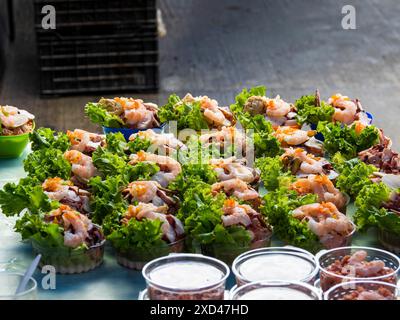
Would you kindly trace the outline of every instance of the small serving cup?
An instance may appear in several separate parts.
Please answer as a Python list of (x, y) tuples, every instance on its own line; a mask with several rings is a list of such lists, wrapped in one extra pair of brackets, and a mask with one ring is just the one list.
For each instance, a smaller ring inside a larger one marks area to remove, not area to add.
[[(320, 282), (319, 282), (322, 292), (326, 292), (332, 287), (338, 284), (353, 281), (363, 280), (381, 281), (396, 284), (397, 282), (397, 275), (400, 269), (400, 261), (398, 257), (386, 251), (380, 249), (365, 247), (351, 246), (353, 247), (344, 247), (320, 251), (316, 256), (317, 261), (320, 273)], [(385, 275), (373, 277), (364, 277), (366, 278), (348, 275), (340, 275), (327, 270), (328, 267), (337, 260), (341, 260), (344, 256), (352, 254), (360, 250), (367, 251), (367, 261), (380, 260), (384, 262), (386, 267), (393, 269), (393, 271)]]
[(354, 281), (344, 283), (340, 283), (332, 287), (327, 291), (323, 295), (324, 300), (344, 300), (344, 296), (350, 294), (356, 290), (361, 287), (365, 290), (376, 290), (383, 287), (393, 293), (393, 297), (389, 300), (398, 300), (400, 296), (400, 290), (398, 286), (394, 284), (380, 281), (362, 280)]
[(351, 245), (353, 236), (357, 230), (357, 229), (356, 225), (352, 222), (351, 222), (353, 229), (351, 233), (344, 237), (336, 237), (338, 238), (328, 244), (323, 244), (324, 249), (326, 249), (328, 250), (342, 247), (346, 247)]
[(35, 279), (31, 277), (29, 279), (24, 291), (23, 291), (16, 295), (16, 291), (24, 276), (23, 274), (18, 273), (0, 272), (0, 300), (37, 300), (37, 283)]
[(251, 243), (247, 246), (238, 246), (226, 244), (213, 243), (209, 244), (200, 244), (200, 252), (204, 255), (213, 257), (222, 261), (231, 266), (236, 257), (244, 253), (255, 249), (269, 247), (271, 244), (272, 231), (270, 234), (263, 239), (258, 240)]
[[(229, 267), (224, 263), (216, 259), (198, 254), (171, 254), (171, 255), (153, 260), (143, 267), (142, 274), (146, 281), (147, 285), (147, 294), (150, 300), (223, 300), (225, 295), (225, 285), (230, 272)], [(189, 263), (195, 265), (196, 263), (209, 266), (214, 269), (218, 269), (221, 274), (220, 278), (203, 286), (193, 287), (187, 286), (189, 287), (166, 286), (157, 282), (152, 279), (152, 272), (169, 264), (174, 264), (177, 263)]]
[(185, 239), (181, 239), (177, 241), (169, 244), (166, 243), (164, 246), (154, 247), (150, 249), (148, 248), (132, 248), (128, 251), (122, 251), (115, 248), (117, 261), (119, 264), (127, 268), (135, 270), (142, 270), (143, 268), (148, 262), (161, 257), (166, 256), (172, 253), (183, 253), (185, 244)]
[[(233, 262), (232, 267), (232, 271), (235, 276), (237, 286), (241, 286), (255, 281), (254, 279), (247, 279), (241, 272), (241, 266), (246, 262), (252, 259), (264, 256), (270, 256), (283, 255), (292, 257), (299, 260), (298, 261), (309, 263), (311, 271), (305, 278), (301, 279), (271, 279), (274, 280), (297, 281), (304, 282), (313, 285), (317, 277), (319, 269), (314, 255), (307, 251), (296, 247), (288, 246), (283, 247), (274, 247), (257, 249), (246, 252), (238, 256)], [(256, 281), (270, 281), (270, 278), (266, 279), (257, 279)]]
[(382, 228), (378, 228), (378, 240), (381, 245), (387, 250), (398, 255), (400, 255), (400, 236), (384, 229)]
[[(269, 289), (276, 291), (276, 289), (291, 291), (302, 295), (303, 299), (294, 299), (297, 300), (322, 300), (321, 293), (317, 289), (310, 285), (306, 283), (298, 281), (294, 281), (274, 280), (275, 281), (270, 281), (252, 282), (239, 287), (233, 287), (230, 292), (230, 300), (247, 300), (246, 295), (257, 290), (261, 289), (265, 289), (266, 292)], [(263, 298), (260, 296), (258, 300), (292, 300), (290, 299), (281, 298), (273, 297), (275, 298), (267, 297)], [(254, 299), (254, 296), (251, 296), (251, 299)], [(303, 298), (307, 297), (307, 299)]]
[(50, 265), (54, 267), (57, 273), (64, 274), (71, 274), (84, 273), (94, 269), (102, 264), (106, 240), (105, 240), (85, 250), (76, 250), (66, 247), (62, 249), (55, 247), (44, 247), (34, 240), (31, 241), (34, 253), (42, 255), (39, 266), (42, 267), (46, 265)]
[[(29, 136), (30, 132), (18, 135), (4, 136), (0, 135), (0, 158), (16, 158), (20, 157), (22, 153), (23, 153), (29, 142)], [(33, 131), (35, 127), (35, 123), (34, 122), (33, 125), (32, 129)]]
[(166, 124), (162, 124), (160, 127), (143, 129), (137, 129), (123, 128), (125, 127), (119, 128), (114, 128), (110, 127), (102, 126), (103, 133), (106, 134), (113, 133), (117, 133), (119, 132), (123, 134), (127, 142), (128, 141), (129, 141), (130, 136), (141, 131), (145, 131), (149, 129), (150, 129), (157, 133), (162, 133), (164, 129), (165, 125)]

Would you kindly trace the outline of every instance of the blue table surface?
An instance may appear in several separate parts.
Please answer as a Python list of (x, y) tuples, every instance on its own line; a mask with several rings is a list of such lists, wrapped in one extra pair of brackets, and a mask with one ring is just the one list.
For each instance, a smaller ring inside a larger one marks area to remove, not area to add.
[[(73, 299), (82, 300), (93, 299), (108, 300), (113, 299), (128, 300), (137, 299), (140, 291), (145, 289), (146, 284), (140, 272), (127, 269), (118, 265), (110, 247), (106, 247), (104, 262), (101, 266), (94, 270), (86, 273), (74, 275), (57, 275), (56, 280), (56, 289), (52, 290), (43, 290), (41, 283), (44, 276), (39, 269), (35, 272), (34, 277), (38, 283), (38, 299), (61, 300), (66, 300)], [(10, 271), (23, 272), (27, 268), (34, 257), (31, 248), (30, 244), (21, 242), (20, 236), (13, 231), (13, 227), (15, 218), (6, 218), (0, 211), (0, 271), (6, 270)], [(28, 147), (19, 159), (0, 159), (0, 189), (6, 182), (18, 182), (19, 179), (25, 176), (22, 163), (29, 151)], [(353, 245), (379, 247), (376, 241), (376, 235), (372, 231), (364, 235), (357, 234), (353, 239)], [(227, 282), (227, 290), (235, 284), (232, 274)], [(279, 241), (273, 240), (272, 245), (282, 245)]]

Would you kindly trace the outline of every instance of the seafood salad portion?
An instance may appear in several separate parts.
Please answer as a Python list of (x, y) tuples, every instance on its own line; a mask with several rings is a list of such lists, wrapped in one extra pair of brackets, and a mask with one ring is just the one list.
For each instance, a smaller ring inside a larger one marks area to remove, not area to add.
[(88, 215), (90, 212), (90, 192), (73, 185), (72, 181), (66, 181), (58, 177), (53, 178), (49, 178), (44, 181), (42, 185), (43, 190), (46, 195), (52, 200), (58, 201), (62, 204), (67, 205), (77, 211), (84, 214)]
[(167, 155), (171, 154), (173, 151), (182, 150), (187, 150), (187, 146), (178, 139), (171, 133), (157, 133), (153, 130), (149, 129), (145, 131), (140, 131), (137, 133), (133, 134), (129, 137), (129, 141), (142, 140), (148, 140), (150, 143), (150, 148), (154, 149), (154, 153), (161, 153)]
[(78, 129), (73, 130), (75, 131), (67, 131), (67, 135), (71, 144), (70, 150), (75, 150), (83, 153), (87, 155), (91, 155), (98, 147), (104, 147), (106, 143), (106, 140), (104, 135), (93, 133), (84, 130)]
[(34, 115), (25, 110), (19, 109), (15, 107), (11, 106), (0, 106), (0, 135), (5, 136), (10, 136), (19, 135), (32, 132), (34, 127)]
[(347, 96), (338, 93), (333, 95), (328, 99), (327, 103), (333, 107), (334, 107), (333, 121), (337, 121), (347, 125), (353, 124), (355, 122), (363, 126), (369, 125), (371, 121), (366, 114), (363, 109), (359, 100), (358, 99), (352, 100)]
[(75, 185), (85, 185), (90, 179), (98, 174), (98, 170), (94, 165), (91, 157), (82, 153), (82, 152), (75, 150), (69, 150), (64, 153), (64, 157), (71, 165), (71, 169), (73, 176), (71, 179)]
[(120, 264), (128, 268), (139, 270), (149, 261), (159, 257), (167, 255), (172, 252), (182, 252), (184, 245), (183, 240), (185, 236), (184, 226), (180, 220), (173, 215), (168, 213), (168, 205), (157, 206), (152, 203), (142, 203), (140, 202), (136, 205), (129, 205), (126, 211), (113, 216), (107, 217), (104, 223), (108, 234), (107, 239), (111, 242), (117, 253), (117, 259)]
[(150, 203), (158, 207), (162, 207), (166, 205), (169, 212), (174, 212), (178, 209), (179, 205), (179, 199), (175, 196), (175, 192), (162, 187), (157, 181), (136, 181), (130, 183), (123, 191), (124, 198), (129, 200), (130, 203), (134, 203), (136, 202), (150, 204)]
[(235, 120), (232, 113), (228, 107), (219, 106), (217, 101), (206, 96), (193, 97), (189, 92), (186, 96), (181, 99), (176, 95), (171, 95), (169, 98), (168, 103), (160, 108), (159, 115), (161, 122), (173, 121), (177, 121), (178, 130), (187, 128), (195, 130), (208, 129), (220, 129), (224, 127), (234, 126)]
[(102, 263), (103, 259), (105, 239), (101, 228), (91, 222), (88, 217), (74, 210), (69, 206), (61, 204), (58, 208), (46, 213), (32, 214), (27, 212), (16, 224), (15, 229), (21, 233), (23, 239), (29, 239), (36, 254), (42, 254), (41, 265), (53, 265), (58, 273), (67, 273), (65, 274), (86, 272), (98, 266)]
[(245, 132), (234, 127), (222, 127), (221, 130), (213, 130), (209, 133), (204, 133), (199, 136), (199, 141), (204, 148), (208, 148), (211, 146), (215, 147), (222, 152), (223, 150), (228, 151), (228, 147), (233, 147), (240, 151), (244, 155), (246, 152), (246, 137)]
[(278, 94), (275, 98), (270, 98), (263, 96), (250, 96), (245, 103), (243, 111), (248, 113), (254, 116), (258, 114), (263, 115), (271, 122), (274, 127), (285, 126), (290, 126), (297, 125), (296, 117), (297, 113), (294, 105), (283, 100)]
[(224, 181), (234, 179), (239, 179), (247, 183), (252, 184), (256, 184), (260, 178), (260, 174), (256, 169), (246, 166), (246, 159), (238, 159), (235, 157), (229, 157), (231, 158), (219, 159), (211, 159), (209, 162), (211, 166), (217, 175), (218, 181)]
[(148, 163), (153, 163), (157, 165), (161, 170), (152, 176), (152, 180), (156, 181), (163, 187), (167, 187), (169, 183), (173, 181), (182, 170), (181, 165), (178, 161), (168, 156), (163, 156), (154, 154), (147, 152), (141, 151), (136, 154), (131, 154), (129, 164), (134, 165), (141, 162)]
[(376, 288), (369, 288), (362, 285), (356, 285), (356, 288), (350, 292), (343, 296), (341, 300), (397, 300), (397, 297), (396, 297), (394, 292), (386, 287), (385, 286), (381, 286)]
[(322, 157), (318, 157), (311, 153), (309, 153), (305, 150), (301, 148), (294, 148), (290, 147), (290, 148), (285, 149), (285, 153), (281, 157), (282, 162), (285, 168), (290, 171), (293, 175), (297, 175), (298, 177), (302, 177), (307, 176), (311, 174), (322, 174), (327, 176), (331, 179), (335, 179), (338, 175), (338, 173), (334, 171), (334, 169), (332, 165), (329, 161)]
[(295, 219), (306, 222), (308, 227), (313, 233), (317, 235), (324, 248), (329, 249), (347, 245), (351, 241), (351, 237), (355, 230), (355, 227), (351, 220), (338, 210), (334, 204), (330, 202), (323, 202), (321, 203), (315, 203), (302, 206), (293, 210), (292, 214)]
[(97, 123), (106, 127), (117, 128), (144, 129), (156, 128), (160, 126), (160, 123), (158, 117), (158, 106), (153, 103), (147, 103), (140, 99), (127, 98), (123, 97), (118, 97), (111, 99), (104, 98), (100, 99), (98, 103), (88, 103), (85, 108), (85, 111), (87, 115), (93, 123)]
[(317, 132), (313, 130), (308, 130), (308, 131), (300, 129), (296, 126), (278, 126), (273, 134), (276, 137), (283, 147), (299, 146), (304, 144), (312, 138)]

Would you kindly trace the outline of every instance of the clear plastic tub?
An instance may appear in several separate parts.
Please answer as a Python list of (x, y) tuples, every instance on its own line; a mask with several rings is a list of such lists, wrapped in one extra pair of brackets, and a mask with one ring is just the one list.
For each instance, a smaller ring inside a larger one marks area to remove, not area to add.
[[(345, 282), (356, 281), (361, 279), (365, 279), (377, 281), (382, 281), (395, 284), (397, 283), (397, 274), (400, 269), (400, 261), (398, 257), (386, 251), (374, 248), (352, 246), (354, 247), (344, 247), (328, 250), (323, 250), (316, 255), (316, 258), (320, 272), (320, 286), (322, 291), (325, 292), (335, 285)], [(356, 274), (354, 270), (349, 270), (349, 275), (338, 274), (327, 269), (337, 260), (341, 260), (346, 256), (350, 256), (360, 250), (365, 251), (367, 254), (366, 261), (383, 261), (385, 265), (385, 268), (391, 268), (384, 274), (379, 276), (367, 277), (362, 277)]]
[(350, 223), (353, 225), (353, 229), (351, 233), (344, 237), (335, 237), (330, 240), (330, 241), (323, 244), (323, 247), (328, 250), (336, 248), (350, 246), (352, 242), (353, 235), (354, 235), (356, 231), (356, 227), (354, 223), (352, 222)]
[(150, 300), (224, 300), (225, 284), (230, 272), (228, 266), (223, 262), (213, 258), (197, 254), (171, 254), (171, 255), (153, 260), (144, 266), (142, 272), (147, 284), (147, 293)]
[(150, 248), (152, 249), (144, 248), (133, 248), (128, 251), (121, 251), (116, 249), (116, 255), (118, 263), (123, 266), (130, 269), (137, 270), (142, 270), (145, 264), (152, 260), (160, 257), (169, 255), (171, 253), (179, 253), (183, 252), (185, 243), (183, 238), (182, 239), (170, 244), (165, 244), (165, 246)]
[(232, 271), (235, 276), (237, 285), (241, 286), (248, 283), (258, 281), (271, 281), (275, 280), (292, 281), (299, 281), (308, 283), (312, 285), (317, 277), (318, 271), (318, 266), (314, 256), (306, 250), (294, 247), (287, 246), (285, 247), (274, 247), (252, 250), (242, 254), (235, 259), (232, 266)]
[(230, 300), (321, 300), (320, 292), (315, 288), (307, 283), (296, 281), (278, 281), (266, 281), (249, 283), (242, 286), (233, 288), (230, 293)]
[(0, 300), (37, 300), (37, 283), (33, 277), (29, 278), (28, 282), (24, 291), (18, 294), (15, 293), (18, 287), (24, 276), (23, 274), (18, 273), (0, 272)]
[(400, 236), (386, 230), (379, 228), (378, 229), (378, 239), (381, 245), (387, 250), (398, 255), (400, 255)]
[(50, 265), (55, 268), (57, 273), (64, 274), (72, 274), (88, 272), (102, 264), (106, 240), (105, 240), (85, 250), (75, 250), (71, 248), (63, 247), (64, 248), (52, 247), (44, 247), (32, 239), (32, 245), (35, 255), (40, 254), (42, 255), (39, 266)]
[[(324, 300), (398, 300), (400, 296), (400, 291), (398, 286), (394, 284), (389, 283), (380, 281), (369, 281), (357, 280), (359, 281), (354, 281), (343, 283), (338, 284), (329, 289), (324, 295)], [(376, 295), (377, 292), (383, 299), (379, 299)]]

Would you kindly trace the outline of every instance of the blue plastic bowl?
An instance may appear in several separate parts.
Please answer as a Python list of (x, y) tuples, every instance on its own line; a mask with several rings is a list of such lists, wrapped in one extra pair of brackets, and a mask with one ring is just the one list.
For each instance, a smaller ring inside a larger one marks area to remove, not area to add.
[[(369, 120), (369, 124), (372, 124), (373, 122), (374, 117), (373, 116), (371, 113), (364, 111), (365, 112), (367, 116), (370, 121)], [(324, 141), (324, 137), (321, 133), (317, 133), (315, 136), (315, 138), (321, 141)], [(312, 130), (316, 130), (317, 129), (317, 125), (313, 124), (310, 125), (310, 126)]]
[[(130, 136), (141, 131), (145, 131), (148, 129), (140, 129), (120, 128), (114, 128), (102, 126), (103, 132), (104, 134), (115, 133), (119, 132), (123, 134), (126, 140), (128, 141)], [(156, 128), (150, 128), (154, 131), (158, 133), (160, 133), (163, 131), (165, 124), (162, 124), (160, 127)]]

